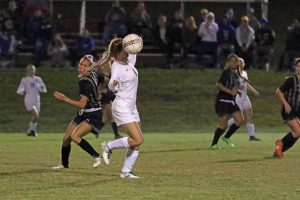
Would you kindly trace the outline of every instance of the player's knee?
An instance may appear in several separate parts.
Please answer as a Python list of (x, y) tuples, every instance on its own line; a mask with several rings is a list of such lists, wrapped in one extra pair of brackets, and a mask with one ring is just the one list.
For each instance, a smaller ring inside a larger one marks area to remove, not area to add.
[(295, 135), (300, 136), (300, 128), (294, 128), (293, 131)]
[(139, 137), (136, 139), (135, 140), (136, 146), (143, 144), (144, 140), (144, 137), (142, 136), (140, 137)]

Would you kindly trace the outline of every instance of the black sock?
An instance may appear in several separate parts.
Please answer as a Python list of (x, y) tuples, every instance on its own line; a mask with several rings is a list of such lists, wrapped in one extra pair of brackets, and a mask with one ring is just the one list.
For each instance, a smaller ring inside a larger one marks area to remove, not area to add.
[(295, 144), (299, 137), (295, 138), (294, 137), (290, 131), (289, 133), (288, 133), (281, 139), (283, 146), (283, 147), (282, 151), (284, 152), (290, 148)]
[(227, 132), (224, 137), (227, 139), (229, 139), (236, 131), (237, 130), (238, 130), (240, 126), (237, 126), (234, 122), (230, 127), (228, 131)]
[(225, 129), (217, 128), (214, 134), (214, 136), (211, 146), (212, 146), (218, 143), (219, 139), (221, 136), (225, 131)]
[(68, 166), (69, 162), (69, 156), (71, 149), (71, 145), (69, 146), (62, 146), (61, 151), (61, 153), (62, 165), (66, 168), (70, 167)]
[(112, 122), (111, 125), (115, 136), (119, 136), (118, 129), (118, 128), (115, 122)]
[(93, 157), (98, 157), (100, 156), (99, 153), (97, 153), (94, 149), (86, 140), (82, 139), (81, 140), (81, 141), (78, 145), (85, 151)]

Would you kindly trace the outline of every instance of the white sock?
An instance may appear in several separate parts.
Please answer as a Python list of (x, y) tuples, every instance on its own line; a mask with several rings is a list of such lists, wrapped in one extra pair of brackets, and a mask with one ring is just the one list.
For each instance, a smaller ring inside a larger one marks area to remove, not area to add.
[(31, 130), (33, 130), (32, 127), (33, 126), (31, 121), (28, 126), (27, 133), (30, 133)]
[(128, 149), (127, 153), (126, 154), (124, 164), (122, 170), (122, 172), (131, 172), (134, 165), (138, 157), (139, 151), (135, 150)]
[(29, 131), (30, 131), (34, 130), (35, 124), (34, 126), (34, 122), (30, 122), (29, 125)]
[(250, 136), (254, 136), (255, 138), (254, 124), (252, 123), (247, 123), (247, 128), (249, 137)]
[(34, 122), (32, 127), (34, 128), (32, 130), (36, 131), (37, 126), (37, 122)]
[(107, 146), (112, 150), (113, 149), (128, 148), (131, 146), (128, 143), (128, 137), (125, 137), (111, 141), (107, 142)]
[(235, 122), (233, 118), (231, 118), (228, 120), (227, 127), (231, 127)]

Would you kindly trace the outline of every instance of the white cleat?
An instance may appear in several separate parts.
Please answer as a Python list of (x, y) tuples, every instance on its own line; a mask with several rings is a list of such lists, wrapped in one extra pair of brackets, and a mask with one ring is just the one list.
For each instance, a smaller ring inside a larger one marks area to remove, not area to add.
[(138, 179), (142, 177), (140, 177), (135, 175), (130, 172), (123, 172), (120, 174), (120, 178), (129, 179)]
[(102, 151), (102, 156), (103, 160), (106, 165), (109, 165), (110, 161), (110, 156), (112, 152), (107, 145), (106, 141), (105, 143), (104, 141), (101, 145)]
[(101, 164), (101, 157), (97, 157), (97, 159), (96, 157), (93, 165), (93, 168), (96, 168), (100, 166)]
[(64, 169), (66, 168), (62, 165), (60, 165), (52, 167), (53, 170), (59, 170)]

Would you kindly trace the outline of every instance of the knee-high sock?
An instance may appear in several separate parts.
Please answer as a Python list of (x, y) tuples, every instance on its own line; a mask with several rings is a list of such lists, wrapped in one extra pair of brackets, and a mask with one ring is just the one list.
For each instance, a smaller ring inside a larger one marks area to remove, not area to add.
[(238, 130), (240, 126), (238, 126), (234, 123), (229, 129), (225, 135), (224, 137), (228, 139), (237, 131), (235, 130)]
[(138, 157), (139, 151), (135, 150), (128, 149), (127, 153), (126, 153), (125, 157), (124, 166), (123, 164), (122, 172), (131, 172), (134, 165), (135, 164)]
[(255, 132), (254, 124), (252, 123), (247, 123), (246, 127), (247, 126), (248, 135), (251, 137), (252, 136), (256, 137), (254, 136), (256, 135)]
[(225, 131), (225, 129), (217, 128), (214, 134), (213, 140), (211, 146), (212, 146), (218, 143), (219, 139), (221, 136)]
[(61, 157), (62, 165), (66, 168), (70, 167), (69, 166), (69, 156), (71, 149), (71, 145), (69, 146), (62, 146), (61, 151)]
[(227, 127), (231, 127), (235, 122), (233, 118), (231, 118), (228, 120)]
[(295, 138), (292, 133), (293, 132), (290, 132), (286, 134), (281, 140), (283, 144), (283, 152), (284, 152), (293, 146), (299, 138), (300, 137)]
[(115, 122), (112, 122), (111, 125), (115, 136), (118, 136), (119, 135), (118, 130), (118, 128)]
[(107, 142), (107, 146), (112, 150), (113, 149), (128, 148), (131, 146), (128, 143), (128, 137), (124, 137), (119, 139), (118, 139)]
[(85, 151), (93, 157), (98, 157), (100, 156), (99, 153), (97, 153), (94, 149), (86, 140), (82, 139), (81, 139), (80, 143), (78, 145)]

